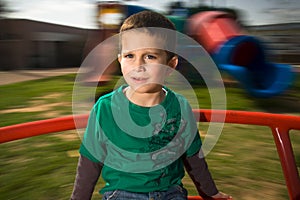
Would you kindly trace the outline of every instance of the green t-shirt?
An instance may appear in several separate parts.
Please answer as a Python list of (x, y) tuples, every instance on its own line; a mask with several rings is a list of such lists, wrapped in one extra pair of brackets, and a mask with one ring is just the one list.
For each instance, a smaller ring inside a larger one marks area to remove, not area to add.
[(124, 95), (123, 90), (126, 86), (122, 86), (111, 93), (101, 97), (94, 106), (91, 112), (80, 150), (80, 154), (95, 162), (100, 162), (104, 164), (102, 171), (102, 176), (106, 183), (105, 187), (101, 190), (101, 194), (106, 191), (121, 190), (136, 192), (146, 192), (166, 190), (173, 185), (182, 185), (181, 180), (184, 175), (183, 156), (192, 156), (200, 150), (201, 146), (201, 140), (198, 133), (197, 124), (190, 106), (186, 99), (182, 96), (165, 87), (166, 96), (161, 104), (151, 107), (141, 107), (130, 102)]

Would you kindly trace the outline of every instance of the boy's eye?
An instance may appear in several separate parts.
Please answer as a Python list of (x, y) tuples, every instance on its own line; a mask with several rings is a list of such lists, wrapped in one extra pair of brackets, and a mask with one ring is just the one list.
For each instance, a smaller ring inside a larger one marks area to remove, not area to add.
[(126, 54), (125, 53), (124, 58), (133, 58), (133, 54)]
[(146, 59), (156, 59), (156, 56), (150, 55), (146, 55)]

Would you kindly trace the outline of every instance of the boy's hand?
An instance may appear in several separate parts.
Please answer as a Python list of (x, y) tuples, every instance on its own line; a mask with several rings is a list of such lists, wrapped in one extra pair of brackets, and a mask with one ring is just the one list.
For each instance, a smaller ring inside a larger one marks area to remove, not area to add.
[(221, 192), (217, 193), (216, 195), (210, 196), (214, 199), (219, 200), (233, 200), (231, 196)]

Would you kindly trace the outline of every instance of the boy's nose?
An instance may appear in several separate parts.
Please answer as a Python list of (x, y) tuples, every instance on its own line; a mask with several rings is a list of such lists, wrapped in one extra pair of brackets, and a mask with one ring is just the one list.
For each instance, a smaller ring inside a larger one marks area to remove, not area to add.
[(143, 58), (138, 58), (140, 59), (136, 59), (135, 65), (135, 69), (138, 71), (145, 71), (145, 64), (146, 64)]
[(134, 69), (138, 72), (142, 72), (146, 71), (145, 65), (140, 65), (138, 66)]

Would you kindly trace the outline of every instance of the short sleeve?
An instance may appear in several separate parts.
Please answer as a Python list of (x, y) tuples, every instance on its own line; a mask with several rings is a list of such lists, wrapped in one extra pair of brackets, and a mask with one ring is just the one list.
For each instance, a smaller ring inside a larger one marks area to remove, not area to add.
[(198, 152), (201, 148), (202, 142), (199, 134), (197, 130), (197, 134), (196, 132), (195, 137), (193, 141), (190, 146), (186, 152), (186, 156), (188, 157), (192, 156)]
[(180, 106), (181, 111), (180, 109), (182, 119), (186, 122), (185, 130), (182, 135), (182, 136), (185, 140), (187, 145), (186, 148), (185, 155), (188, 157), (192, 156), (196, 153), (201, 149), (202, 142), (198, 131), (197, 122), (195, 116), (191, 107), (187, 100), (187, 99), (180, 95), (177, 95), (177, 99), (179, 100)]
[(100, 113), (96, 111), (98, 110), (96, 106), (95, 105), (91, 112), (89, 117), (88, 122), (79, 151), (81, 155), (85, 156), (85, 157), (94, 162), (103, 162), (106, 156), (106, 148), (104, 136), (100, 123)]

